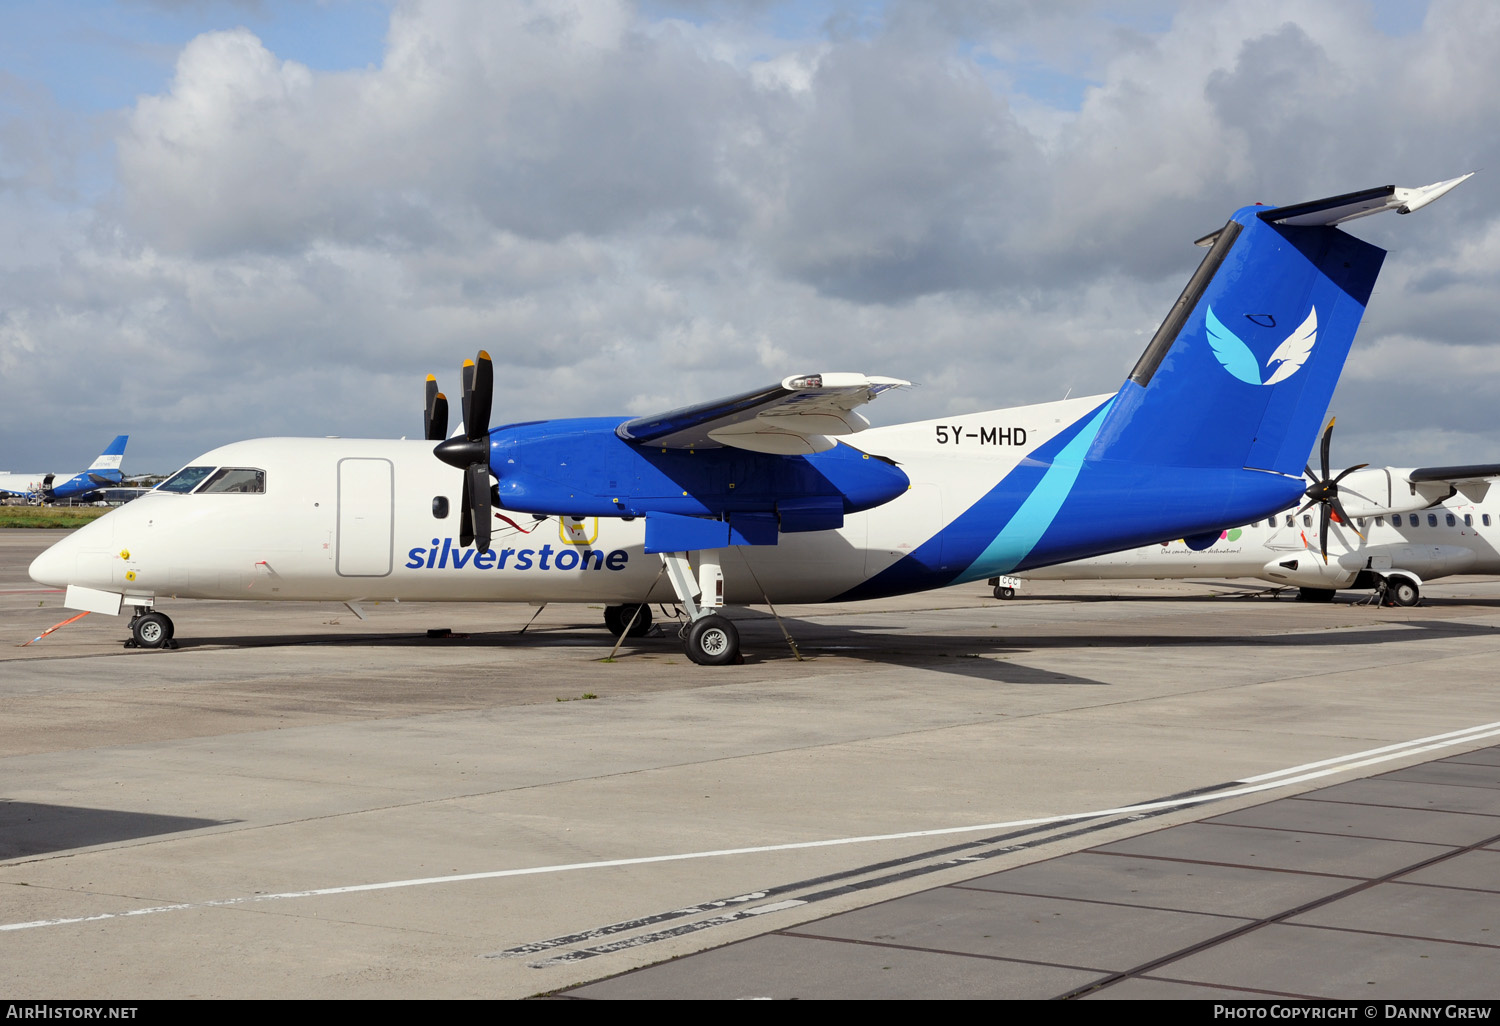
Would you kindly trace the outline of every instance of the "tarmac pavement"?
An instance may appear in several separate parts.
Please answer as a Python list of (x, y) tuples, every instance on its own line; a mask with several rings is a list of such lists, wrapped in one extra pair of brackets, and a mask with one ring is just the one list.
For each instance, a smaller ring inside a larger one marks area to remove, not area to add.
[(124, 621), (94, 614), (18, 648), (71, 614), (24, 569), (55, 532), (0, 531), (0, 868), (0, 993), (12, 998), (385, 997), (1295, 996), (1472, 998), (1495, 994), (1493, 921), (1500, 871), (1499, 581), (1434, 583), (1413, 610), (1267, 599), (1255, 584), (1037, 582), (1006, 603), (978, 585), (876, 602), (780, 609), (801, 661), (765, 610), (739, 610), (745, 665), (697, 668), (670, 633), (627, 644), (612, 663), (600, 608), (441, 604), (368, 606), (363, 623), (342, 606), (170, 601), (179, 651), (124, 650)]

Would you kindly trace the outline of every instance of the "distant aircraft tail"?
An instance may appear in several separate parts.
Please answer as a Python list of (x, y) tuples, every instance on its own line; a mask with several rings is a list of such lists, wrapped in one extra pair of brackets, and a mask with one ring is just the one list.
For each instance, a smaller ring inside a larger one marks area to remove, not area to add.
[(128, 440), (129, 435), (118, 435), (86, 470), (93, 472), (102, 471), (112, 471), (116, 472), (114, 476), (117, 480)]

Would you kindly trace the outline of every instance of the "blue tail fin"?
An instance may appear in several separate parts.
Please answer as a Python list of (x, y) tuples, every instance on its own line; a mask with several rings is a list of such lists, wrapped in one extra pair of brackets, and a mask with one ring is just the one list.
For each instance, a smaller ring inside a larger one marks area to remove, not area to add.
[(1386, 252), (1326, 225), (1297, 226), (1277, 222), (1285, 208), (1243, 207), (1214, 237), (1209, 252), (1120, 391), (1086, 458), (1161, 467), (1254, 469), (1299, 476), (1312, 448)]
[(128, 440), (128, 435), (120, 435), (114, 439), (89, 467), (87, 471), (101, 473), (116, 481), (120, 479), (119, 469), (121, 465)]

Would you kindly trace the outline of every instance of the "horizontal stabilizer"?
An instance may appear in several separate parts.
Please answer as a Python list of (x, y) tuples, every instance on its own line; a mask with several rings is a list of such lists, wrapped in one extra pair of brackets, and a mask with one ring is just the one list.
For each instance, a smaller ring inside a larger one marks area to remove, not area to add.
[(833, 437), (863, 430), (869, 423), (854, 409), (887, 390), (910, 385), (904, 380), (851, 373), (828, 373), (787, 377), (778, 385), (626, 422), (616, 429), (617, 436), (629, 442), (671, 449), (696, 449), (729, 446), (757, 452), (787, 455), (805, 455), (833, 448)]
[[(1420, 187), (1383, 186), (1287, 206), (1270, 208), (1258, 214), (1263, 221), (1294, 226), (1333, 226), (1351, 220), (1392, 210), (1405, 215), (1417, 210), (1443, 195), (1476, 173), (1470, 172), (1459, 177)], [(1215, 232), (1195, 241), (1201, 247), (1211, 246), (1219, 232)]]

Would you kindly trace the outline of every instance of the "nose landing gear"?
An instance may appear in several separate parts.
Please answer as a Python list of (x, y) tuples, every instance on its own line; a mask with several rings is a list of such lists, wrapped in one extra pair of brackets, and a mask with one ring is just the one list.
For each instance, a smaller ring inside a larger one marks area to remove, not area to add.
[(174, 639), (175, 630), (172, 620), (163, 613), (152, 611), (138, 611), (129, 623), (131, 638), (124, 643), (124, 647), (154, 649), (158, 648), (175, 649), (179, 646)]

